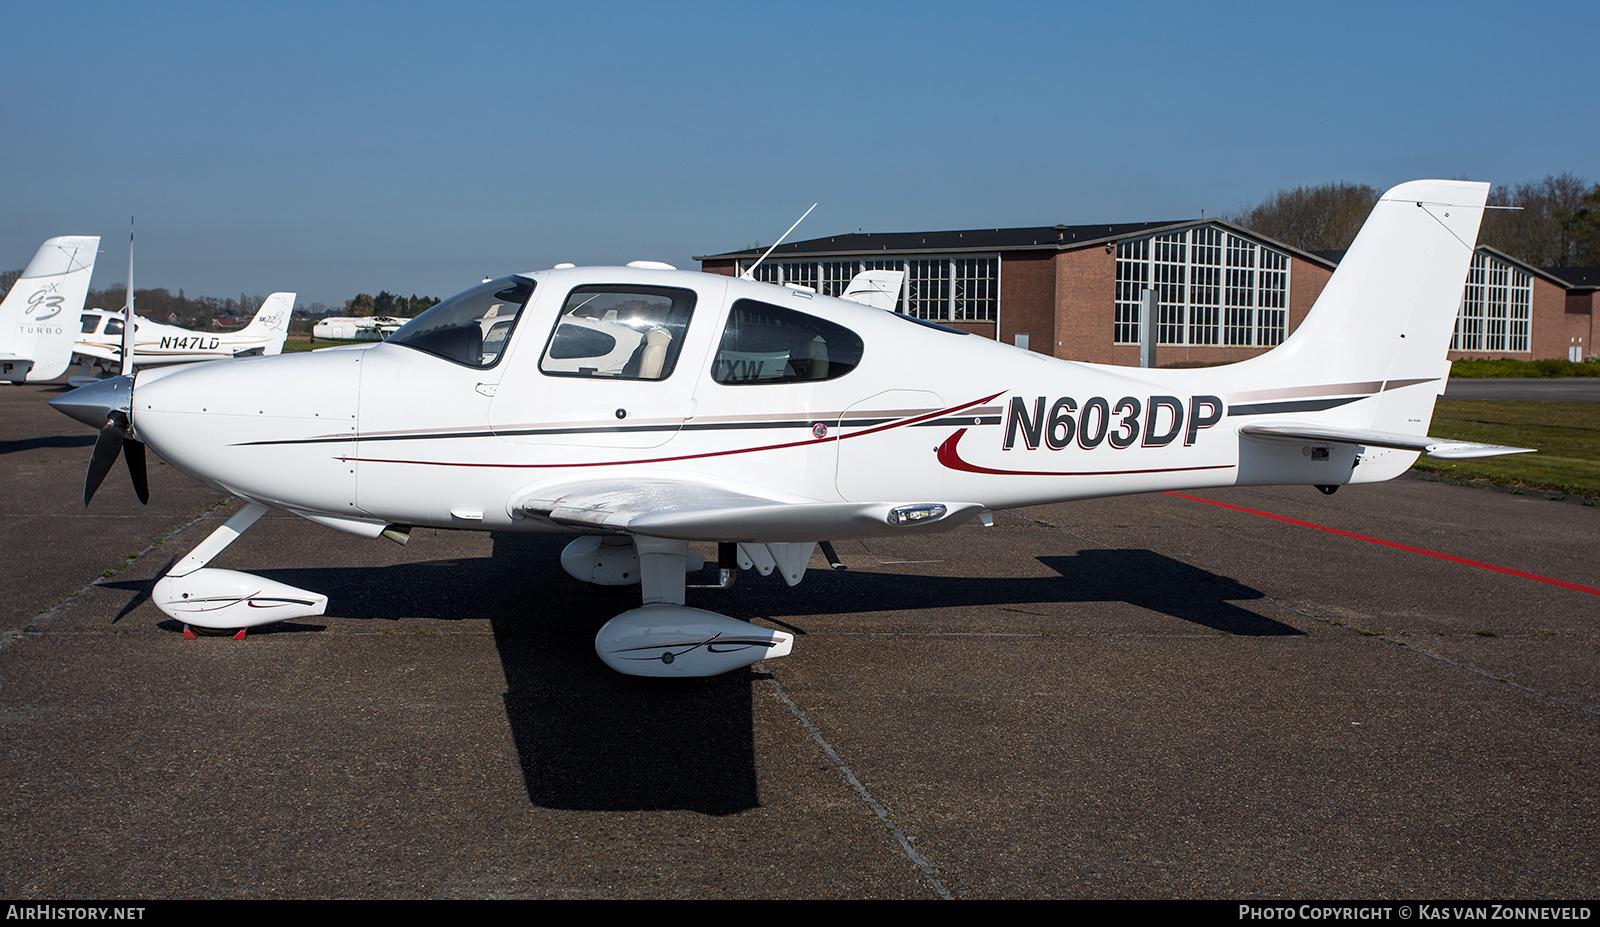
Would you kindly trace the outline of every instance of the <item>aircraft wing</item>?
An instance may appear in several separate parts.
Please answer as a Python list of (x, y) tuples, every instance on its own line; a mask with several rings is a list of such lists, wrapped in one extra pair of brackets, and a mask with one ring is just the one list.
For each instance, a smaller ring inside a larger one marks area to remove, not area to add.
[(789, 543), (888, 535), (956, 527), (984, 510), (976, 503), (787, 501), (692, 482), (656, 479), (652, 480), (600, 480), (571, 483), (527, 493), (512, 504), (524, 514), (574, 528), (597, 529), (679, 540), (755, 543)]
[(1253, 424), (1240, 427), (1241, 434), (1262, 437), (1320, 441), (1334, 443), (1392, 448), (1425, 452), (1428, 456), (1440, 459), (1466, 459), (1532, 452), (1536, 449), (1503, 446), (1453, 440), (1442, 438), (1304, 424), (1269, 425), (1265, 424)]
[(121, 357), (120, 349), (88, 342), (77, 342), (73, 348), (73, 353), (82, 357), (87, 357), (113, 363), (120, 363)]

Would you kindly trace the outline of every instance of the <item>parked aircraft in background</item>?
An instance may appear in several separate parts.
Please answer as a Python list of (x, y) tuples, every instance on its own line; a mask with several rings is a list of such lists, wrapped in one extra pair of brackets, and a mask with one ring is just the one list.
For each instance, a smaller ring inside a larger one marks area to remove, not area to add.
[(246, 501), (241, 510), (157, 582), (151, 597), (164, 612), (192, 626), (223, 630), (324, 613), (325, 596), (207, 564), (271, 506), (362, 536), (406, 539), (413, 527), (579, 534), (560, 558), (569, 575), (596, 584), (640, 584), (645, 604), (609, 621), (596, 636), (596, 652), (608, 666), (630, 675), (707, 676), (790, 652), (793, 635), (685, 606), (691, 542), (717, 542), (723, 587), (747, 567), (800, 583), (818, 542), (948, 530), (997, 509), (1109, 495), (1254, 484), (1312, 484), (1325, 492), (1400, 475), (1423, 450), (1435, 457), (1486, 456), (1520, 450), (1427, 437), (1433, 406), (1449, 375), (1446, 354), (1489, 186), (1481, 183), (1417, 180), (1386, 192), (1303, 324), (1277, 349), (1238, 364), (1204, 369), (1124, 368), (1069, 362), (848, 301), (743, 279), (636, 266), (555, 269), (487, 281), (423, 313), (384, 342), (359, 348), (139, 372), (87, 387), (52, 401), (62, 411), (101, 429), (86, 481), (86, 502), (123, 449), (139, 484), (143, 441), (183, 472)]
[(313, 328), (313, 337), (318, 339), (341, 340), (376, 341), (383, 340), (406, 323), (408, 319), (389, 317), (329, 317), (318, 321)]
[(64, 373), (69, 363), (97, 252), (99, 236), (65, 236), (46, 239), (0, 305), (0, 382), (37, 382), (55, 379)]
[(857, 274), (847, 286), (840, 298), (861, 303), (889, 311), (894, 311), (899, 300), (906, 272), (897, 270), (868, 270)]
[[(231, 357), (280, 354), (284, 343), (296, 293), (274, 293), (266, 298), (249, 324), (241, 330), (229, 332), (197, 332), (135, 316), (133, 366), (199, 362)], [(116, 370), (121, 365), (125, 314), (101, 309), (84, 310), (74, 350), (86, 369), (93, 364)], [(73, 383), (85, 377), (73, 377)]]

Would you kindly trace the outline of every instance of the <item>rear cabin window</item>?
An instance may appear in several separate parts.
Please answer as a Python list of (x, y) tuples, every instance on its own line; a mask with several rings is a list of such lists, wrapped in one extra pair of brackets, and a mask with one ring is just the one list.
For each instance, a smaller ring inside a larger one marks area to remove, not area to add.
[(574, 288), (566, 300), (540, 364), (540, 370), (548, 375), (640, 380), (664, 380), (673, 373), (697, 296), (691, 289), (621, 285), (599, 285)]
[(729, 385), (820, 382), (844, 376), (860, 364), (864, 343), (855, 333), (830, 321), (773, 305), (747, 299), (735, 301), (713, 363), (712, 376), (716, 382)]

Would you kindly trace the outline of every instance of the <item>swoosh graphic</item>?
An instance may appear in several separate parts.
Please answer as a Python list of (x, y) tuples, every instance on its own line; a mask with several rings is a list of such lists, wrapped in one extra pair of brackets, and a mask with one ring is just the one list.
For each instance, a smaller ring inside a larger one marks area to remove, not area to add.
[(1202, 466), (1080, 471), (1019, 470), (990, 468), (971, 463), (960, 456), (957, 445), (968, 429), (962, 428), (940, 445), (937, 451), (937, 458), (940, 464), (952, 470), (992, 475), (1063, 476), (1101, 476), (1149, 473), (1180, 472), (1235, 468), (1232, 464)]

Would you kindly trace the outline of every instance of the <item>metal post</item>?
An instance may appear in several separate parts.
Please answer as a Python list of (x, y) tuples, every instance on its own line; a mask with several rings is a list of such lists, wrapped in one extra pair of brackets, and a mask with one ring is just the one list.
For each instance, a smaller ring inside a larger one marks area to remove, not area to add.
[(1147, 287), (1143, 289), (1140, 304), (1141, 323), (1140, 336), (1140, 366), (1144, 368), (1156, 368), (1157, 324), (1155, 291)]

